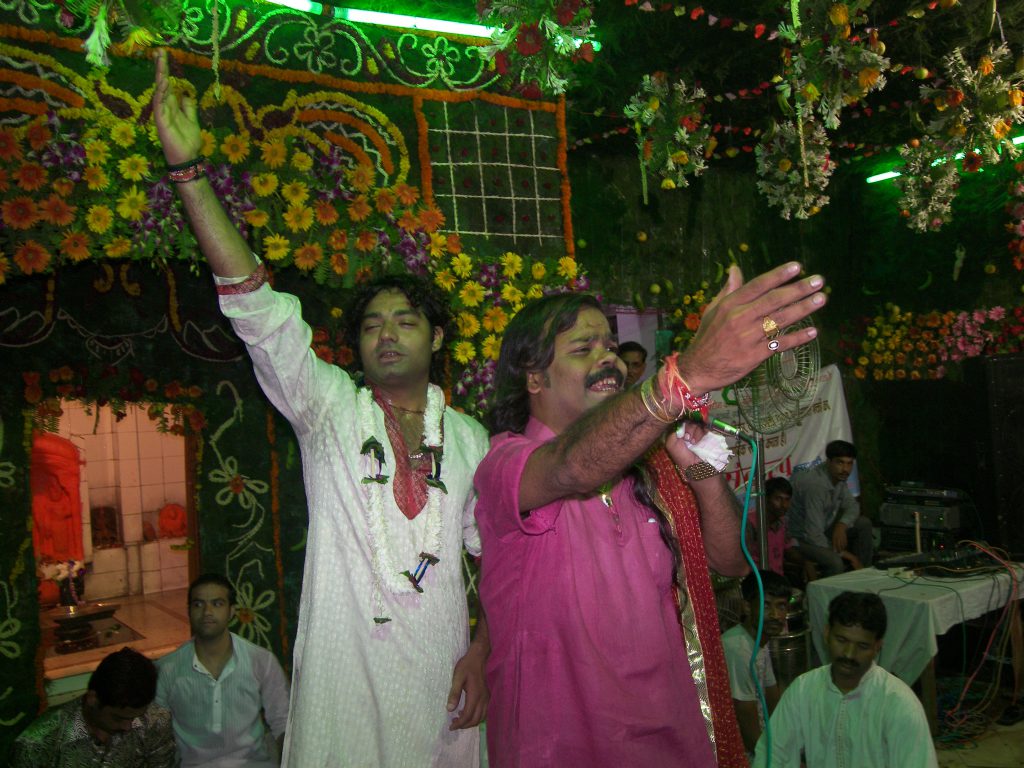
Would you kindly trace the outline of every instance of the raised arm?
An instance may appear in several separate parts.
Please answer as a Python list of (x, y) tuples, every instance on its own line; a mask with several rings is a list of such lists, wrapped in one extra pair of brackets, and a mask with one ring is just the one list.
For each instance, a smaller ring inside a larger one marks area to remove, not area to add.
[[(200, 173), (189, 181), (173, 183), (184, 206), (187, 217), (203, 254), (215, 275), (222, 277), (246, 277), (255, 270), (257, 263), (248, 245), (228, 216), (204, 174)], [(171, 168), (182, 168), (203, 160), (200, 155), (202, 143), (195, 99), (184, 93), (175, 91), (168, 72), (167, 51), (159, 48), (155, 54), (155, 85), (152, 103), (154, 119), (165, 158)]]
[(587, 413), (554, 440), (535, 450), (528, 461), (520, 482), (520, 511), (530, 511), (562, 497), (589, 492), (621, 473), (663, 435), (668, 423), (657, 415), (678, 413), (685, 407), (677, 383), (680, 378), (692, 395), (699, 395), (735, 382), (770, 356), (808, 342), (816, 336), (816, 329), (810, 328), (775, 339), (771, 349), (763, 327), (768, 316), (782, 329), (810, 315), (825, 304), (824, 279), (817, 275), (797, 281), (801, 266), (792, 261), (744, 283), (739, 267), (731, 267), (726, 285), (705, 312), (697, 337), (678, 357), (677, 370), (669, 371), (663, 367), (656, 378), (668, 391), (653, 391), (655, 413), (643, 402), (641, 388), (627, 391)]

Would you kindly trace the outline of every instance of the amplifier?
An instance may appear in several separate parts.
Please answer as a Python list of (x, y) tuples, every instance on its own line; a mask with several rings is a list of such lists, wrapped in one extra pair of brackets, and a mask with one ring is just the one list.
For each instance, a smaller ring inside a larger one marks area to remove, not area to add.
[(881, 525), (886, 526), (909, 528), (914, 528), (917, 524), (916, 516), (920, 517), (920, 528), (934, 530), (957, 530), (961, 528), (960, 517), (960, 509), (958, 505), (944, 506), (936, 506), (916, 504), (891, 503), (887, 502), (882, 504), (880, 508), (879, 521)]
[(953, 488), (926, 487), (921, 483), (907, 481), (894, 486), (885, 486), (885, 501), (895, 503), (928, 504), (952, 504), (958, 501), (968, 499), (968, 495), (961, 490)]
[[(881, 526), (881, 549), (893, 552), (911, 552), (915, 551), (917, 544), (915, 528)], [(929, 552), (954, 548), (960, 537), (956, 532), (939, 530), (921, 529), (920, 534), (920, 542), (922, 550)]]

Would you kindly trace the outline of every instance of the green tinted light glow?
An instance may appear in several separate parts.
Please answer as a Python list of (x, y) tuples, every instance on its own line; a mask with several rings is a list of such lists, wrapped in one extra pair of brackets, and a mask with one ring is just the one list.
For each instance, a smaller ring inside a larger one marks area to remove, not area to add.
[[(895, 170), (886, 172), (870, 176), (866, 179), (866, 183), (871, 184), (899, 177), (903, 174)], [(1011, 142), (1014, 146), (1024, 143), (1024, 135), (1012, 138)], [(956, 160), (964, 159), (965, 152), (959, 152), (951, 159)], [(940, 158), (933, 163), (933, 166), (947, 161), (949, 158)], [(980, 172), (985, 169), (979, 169)]]

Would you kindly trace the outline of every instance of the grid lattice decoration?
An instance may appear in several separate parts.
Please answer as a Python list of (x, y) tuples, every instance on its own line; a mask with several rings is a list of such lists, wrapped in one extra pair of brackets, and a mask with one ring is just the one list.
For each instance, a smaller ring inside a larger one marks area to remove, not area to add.
[(541, 255), (563, 255), (571, 251), (571, 226), (565, 212), (568, 206), (563, 122), (559, 104), (537, 103), (535, 110), (530, 102), (500, 103), (509, 100), (479, 98), (464, 102), (442, 101), (425, 103), (421, 109), (427, 123), (426, 140), (429, 163), (423, 163), (423, 185), (446, 217), (447, 227), (469, 238), (484, 238), (495, 248)]

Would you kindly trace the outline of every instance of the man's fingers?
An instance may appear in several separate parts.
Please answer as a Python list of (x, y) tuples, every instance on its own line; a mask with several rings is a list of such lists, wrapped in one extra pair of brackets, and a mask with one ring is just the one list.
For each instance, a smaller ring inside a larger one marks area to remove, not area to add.
[(728, 294), (735, 304), (751, 304), (772, 290), (789, 283), (800, 274), (801, 266), (798, 262), (788, 262), (756, 277), (746, 283), (742, 283), (742, 275), (737, 268), (734, 273), (731, 269), (727, 288), (733, 279), (735, 273), (739, 276), (740, 284)]

